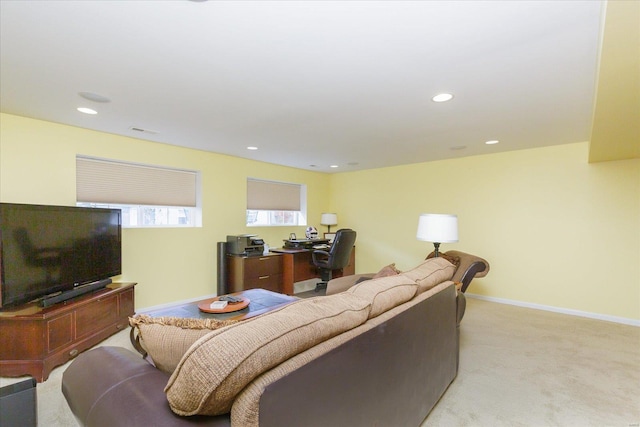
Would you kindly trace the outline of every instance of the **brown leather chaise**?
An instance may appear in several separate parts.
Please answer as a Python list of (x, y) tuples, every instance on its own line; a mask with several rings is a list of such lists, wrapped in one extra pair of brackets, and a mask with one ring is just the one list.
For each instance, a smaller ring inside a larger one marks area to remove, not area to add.
[[(490, 269), (489, 263), (484, 259), (475, 255), (459, 251), (451, 250), (444, 253), (439, 253), (441, 257), (446, 259), (457, 266), (456, 270), (451, 280), (459, 284), (458, 287), (463, 294), (468, 288), (472, 279), (485, 277), (488, 273)], [(374, 277), (376, 273), (361, 273), (353, 275), (341, 277), (331, 280), (327, 286), (326, 295), (330, 295), (345, 291), (359, 281), (370, 279)], [(434, 257), (434, 251), (428, 255), (426, 259)]]

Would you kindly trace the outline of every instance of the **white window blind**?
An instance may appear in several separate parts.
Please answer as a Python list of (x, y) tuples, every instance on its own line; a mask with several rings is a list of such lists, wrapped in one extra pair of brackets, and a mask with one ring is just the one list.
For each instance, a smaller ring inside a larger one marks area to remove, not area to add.
[(172, 206), (195, 207), (197, 202), (196, 193), (197, 172), (145, 165), (134, 164), (82, 157), (76, 157), (76, 190), (78, 202), (104, 203), (136, 205), (149, 205)]
[(247, 210), (293, 211), (301, 211), (301, 190), (302, 186), (298, 184), (285, 183), (259, 180), (251, 178), (247, 180)]

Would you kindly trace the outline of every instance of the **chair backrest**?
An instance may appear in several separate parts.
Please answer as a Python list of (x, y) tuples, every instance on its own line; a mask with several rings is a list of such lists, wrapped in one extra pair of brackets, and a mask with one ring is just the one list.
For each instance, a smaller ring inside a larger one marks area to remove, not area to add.
[(342, 269), (348, 265), (352, 249), (356, 240), (356, 231), (349, 229), (341, 229), (336, 232), (336, 234), (329, 252), (328, 267), (333, 270), (336, 269)]

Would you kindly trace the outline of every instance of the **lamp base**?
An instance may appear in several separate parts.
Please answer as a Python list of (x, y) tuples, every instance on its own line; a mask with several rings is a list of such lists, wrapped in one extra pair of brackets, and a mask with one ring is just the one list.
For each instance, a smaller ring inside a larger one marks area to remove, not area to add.
[(439, 249), (440, 243), (438, 242), (434, 242), (434, 249), (435, 247), (434, 253), (434, 257), (439, 257)]

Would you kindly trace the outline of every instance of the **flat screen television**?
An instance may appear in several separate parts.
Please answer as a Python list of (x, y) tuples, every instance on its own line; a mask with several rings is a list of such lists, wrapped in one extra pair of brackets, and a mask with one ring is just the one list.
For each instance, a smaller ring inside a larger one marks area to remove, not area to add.
[(37, 300), (45, 306), (103, 287), (110, 283), (112, 277), (121, 274), (121, 210), (115, 209), (0, 203), (0, 309)]

